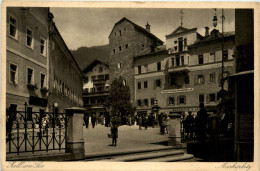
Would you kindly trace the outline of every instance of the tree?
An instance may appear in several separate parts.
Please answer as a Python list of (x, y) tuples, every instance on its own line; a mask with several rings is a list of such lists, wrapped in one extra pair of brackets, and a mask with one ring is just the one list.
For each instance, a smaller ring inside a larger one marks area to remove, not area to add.
[(105, 102), (105, 105), (106, 107), (111, 109), (111, 114), (114, 115), (118, 116), (120, 112), (121, 116), (133, 115), (134, 113), (134, 109), (132, 104), (130, 101), (130, 90), (128, 85), (124, 85), (123, 81), (124, 81), (123, 77), (120, 76), (119, 78), (116, 78), (112, 81), (109, 92), (109, 95)]

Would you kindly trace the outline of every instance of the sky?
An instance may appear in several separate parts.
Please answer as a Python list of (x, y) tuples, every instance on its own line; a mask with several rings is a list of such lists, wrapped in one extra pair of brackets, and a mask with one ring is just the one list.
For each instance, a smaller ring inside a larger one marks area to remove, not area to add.
[[(151, 32), (163, 41), (166, 42), (165, 35), (169, 34), (181, 25), (180, 12), (181, 9), (161, 8), (95, 8), (52, 8), (50, 9), (54, 16), (54, 21), (58, 29), (69, 49), (75, 50), (83, 46), (88, 47), (104, 45), (109, 43), (108, 37), (115, 23), (124, 17), (125, 17), (144, 28), (148, 21), (151, 26)], [(212, 9), (183, 9), (183, 27), (188, 28), (197, 28), (197, 32), (204, 36), (205, 35), (205, 31), (204, 27), (208, 26), (212, 31), (213, 27), (212, 21), (215, 11)], [(224, 32), (235, 30), (235, 9), (225, 9), (224, 14), (225, 18), (224, 23)], [(218, 24), (216, 28), (221, 31), (221, 20), (222, 12), (219, 8), (216, 13), (218, 18)]]

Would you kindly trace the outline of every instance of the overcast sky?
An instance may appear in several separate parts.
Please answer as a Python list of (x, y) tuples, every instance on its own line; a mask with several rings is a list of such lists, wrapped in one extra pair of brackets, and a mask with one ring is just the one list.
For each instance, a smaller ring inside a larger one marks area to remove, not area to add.
[[(121, 18), (125, 17), (129, 19), (144, 28), (147, 22), (151, 25), (151, 32), (165, 42), (165, 35), (174, 31), (180, 24), (180, 9), (147, 9), (111, 8), (51, 8), (51, 11), (54, 15), (54, 21), (69, 49), (74, 50), (80, 47), (84, 46), (88, 47), (108, 44), (108, 37), (115, 23), (119, 21)], [(190, 28), (197, 27), (199, 33), (203, 35), (205, 34), (204, 27), (207, 26), (212, 30), (213, 29), (212, 20), (215, 13), (213, 9), (183, 9), (183, 27)], [(225, 9), (224, 12), (225, 19), (224, 26), (224, 31), (234, 31), (235, 29), (234, 23), (235, 17), (235, 11), (232, 9)], [(217, 10), (218, 22), (217, 29), (221, 30), (221, 9)]]

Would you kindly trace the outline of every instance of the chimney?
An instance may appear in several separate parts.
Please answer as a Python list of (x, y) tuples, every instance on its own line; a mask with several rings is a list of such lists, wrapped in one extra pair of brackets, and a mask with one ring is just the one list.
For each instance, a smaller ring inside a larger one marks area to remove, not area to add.
[(209, 27), (206, 26), (205, 29), (205, 36), (208, 36), (209, 34)]
[(146, 29), (149, 33), (150, 31), (150, 26), (147, 21)]

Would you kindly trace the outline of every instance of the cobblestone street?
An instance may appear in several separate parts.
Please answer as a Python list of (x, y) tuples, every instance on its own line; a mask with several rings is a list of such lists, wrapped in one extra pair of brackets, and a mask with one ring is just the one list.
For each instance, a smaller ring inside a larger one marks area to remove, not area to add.
[(85, 149), (85, 155), (87, 155), (91, 153), (101, 153), (114, 152), (123, 151), (131, 149), (135, 149), (150, 148), (162, 146), (159, 142), (168, 141), (168, 134), (162, 135), (160, 135), (158, 127), (153, 128), (149, 127), (146, 131), (143, 127), (141, 131), (137, 125), (129, 126), (125, 125), (119, 127), (119, 134), (118, 139), (117, 146), (112, 146), (112, 139), (107, 136), (110, 132), (110, 127), (106, 127), (103, 125), (98, 125), (94, 127), (96, 128), (92, 128), (92, 125), (89, 125), (89, 128), (84, 128), (83, 135), (84, 133)]

